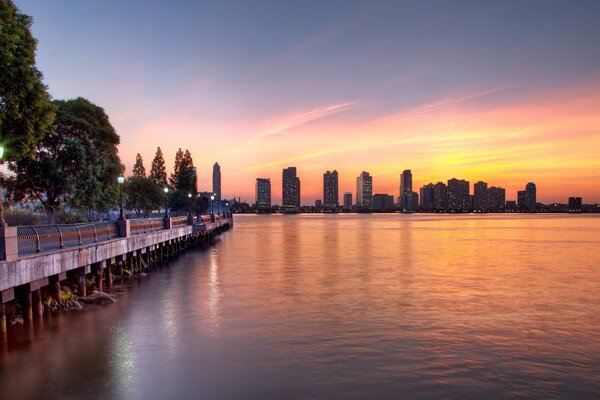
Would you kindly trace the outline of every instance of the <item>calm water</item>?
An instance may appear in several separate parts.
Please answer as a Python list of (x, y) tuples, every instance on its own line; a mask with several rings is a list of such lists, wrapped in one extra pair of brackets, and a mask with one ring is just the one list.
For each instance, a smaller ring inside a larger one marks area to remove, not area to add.
[(298, 216), (236, 216), (236, 227), (216, 240), (213, 247), (189, 251), (165, 268), (115, 292), (118, 303), (107, 307), (89, 306), (86, 311), (53, 316), (6, 336), (0, 354), (0, 398), (147, 399), (204, 398), (242, 399), (347, 398), (499, 399), (510, 398), (600, 398), (600, 218), (577, 216), (501, 216), (304, 215)]

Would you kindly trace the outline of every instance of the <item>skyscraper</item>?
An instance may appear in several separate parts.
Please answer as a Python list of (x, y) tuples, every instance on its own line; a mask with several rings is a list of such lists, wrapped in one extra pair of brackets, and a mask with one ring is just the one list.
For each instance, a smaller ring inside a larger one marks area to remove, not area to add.
[(338, 194), (338, 172), (335, 170), (331, 172), (327, 170), (323, 176), (323, 205), (326, 210), (333, 210), (337, 209), (339, 205)]
[(352, 208), (352, 193), (350, 192), (345, 192), (344, 195), (344, 203), (343, 208), (346, 210), (351, 210)]
[(368, 172), (362, 171), (360, 175), (357, 178), (357, 206), (361, 207), (370, 208), (372, 205), (372, 178)]
[(505, 194), (505, 190), (504, 188), (492, 186), (493, 187), (488, 188), (488, 210), (492, 212), (501, 212), (505, 211), (506, 207)]
[(377, 211), (389, 211), (393, 209), (394, 205), (394, 198), (392, 195), (384, 194), (374, 194), (373, 197), (373, 209)]
[(291, 167), (283, 169), (282, 180), (282, 207), (293, 208), (299, 209), (300, 205), (300, 179), (296, 175), (296, 167)]
[(406, 211), (407, 207), (407, 202), (406, 195), (410, 192), (412, 192), (412, 175), (411, 170), (404, 170), (400, 177), (400, 188), (399, 199), (400, 197), (399, 204), (401, 209)]
[(447, 211), (448, 205), (448, 191), (447, 186), (444, 182), (439, 182), (434, 185), (434, 207), (435, 211), (439, 212), (443, 212)]
[(422, 186), (420, 190), (420, 205), (422, 210), (427, 211), (433, 211), (435, 207), (435, 186), (433, 183), (429, 183), (429, 184)]
[(529, 182), (526, 186), (525, 193), (526, 212), (535, 212), (536, 210), (536, 186), (534, 182)]
[(216, 161), (213, 167), (213, 191), (215, 198), (215, 200), (220, 201), (221, 199), (221, 175), (220, 166)]
[(271, 186), (270, 179), (266, 178), (256, 178), (256, 205), (259, 212), (262, 210), (271, 208)]
[(453, 212), (465, 212), (469, 211), (470, 207), (470, 185), (468, 181), (453, 178), (448, 181), (448, 211)]
[(526, 191), (518, 191), (517, 194), (517, 210), (520, 212), (525, 212), (526, 210)]
[(474, 202), (473, 207), (474, 211), (479, 212), (488, 212), (488, 188), (486, 182), (480, 181), (474, 184)]

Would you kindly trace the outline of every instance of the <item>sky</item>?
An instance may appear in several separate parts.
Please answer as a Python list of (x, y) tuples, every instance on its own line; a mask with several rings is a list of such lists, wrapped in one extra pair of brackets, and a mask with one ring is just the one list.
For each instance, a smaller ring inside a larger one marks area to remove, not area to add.
[(142, 155), (147, 171), (159, 145), (171, 169), (177, 148), (190, 149), (199, 174), (199, 190), (210, 190), (213, 162), (221, 164), (224, 197), (239, 197), (253, 203), (256, 177), (271, 178), (274, 204), (281, 202), (281, 174), (284, 167), (296, 166), (301, 180), (303, 205), (322, 198), (323, 171), (336, 169), (340, 175), (340, 202), (344, 191), (356, 191), (356, 178), (362, 170), (372, 173), (374, 192), (397, 195), (401, 171), (412, 169), (414, 190), (424, 184), (458, 178), (506, 188), (508, 201), (531, 180), (537, 184), (538, 202), (566, 202), (568, 196), (582, 196), (585, 203), (600, 202), (600, 1), (335, 1), (141, 1), (14, 0), (21, 11), (34, 17), (33, 34), (38, 39), (37, 64), (54, 99), (84, 97), (104, 108), (121, 138), (120, 156), (129, 174), (138, 152)]

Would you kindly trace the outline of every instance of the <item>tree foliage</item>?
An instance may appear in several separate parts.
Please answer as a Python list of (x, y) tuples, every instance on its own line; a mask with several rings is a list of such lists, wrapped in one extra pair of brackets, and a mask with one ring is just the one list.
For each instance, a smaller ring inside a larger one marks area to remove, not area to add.
[(177, 188), (178, 184), (179, 173), (181, 168), (181, 165), (184, 157), (184, 153), (180, 147), (177, 152), (176, 152), (173, 171), (171, 175), (170, 176), (169, 181), (170, 187), (174, 190)]
[(143, 177), (147, 176), (146, 175), (145, 168), (143, 164), (143, 160), (140, 154), (138, 152), (136, 156), (136, 161), (133, 167), (132, 171), (134, 176)]
[(55, 123), (38, 144), (33, 156), (22, 157), (9, 167), (15, 174), (17, 196), (22, 198), (28, 195), (37, 197), (44, 206), (49, 223), (54, 223), (55, 212), (64, 204), (87, 210), (89, 219), (95, 219), (95, 211), (104, 211), (116, 204), (118, 191), (116, 178), (122, 173), (123, 168), (118, 157), (117, 146), (120, 140), (103, 109), (82, 98), (63, 101), (54, 101), (57, 111)]
[(188, 195), (191, 194), (195, 199), (196, 187), (196, 172), (193, 164), (193, 160), (191, 154), (187, 149), (184, 153), (180, 148), (176, 156), (176, 161), (174, 171), (171, 177), (171, 182), (173, 190), (169, 201), (171, 208), (175, 211), (188, 210), (190, 207), (190, 199)]
[(167, 175), (165, 163), (162, 151), (160, 147), (158, 147), (154, 158), (152, 164), (150, 173), (150, 177), (152, 181), (162, 188), (167, 187)]
[(42, 75), (35, 65), (35, 52), (37, 43), (31, 34), (31, 17), (21, 14), (11, 0), (0, 0), (0, 143), (6, 148), (6, 159), (15, 160), (34, 151), (36, 144), (42, 137), (52, 123), (55, 111), (42, 80)]
[(153, 210), (160, 209), (164, 202), (164, 198), (163, 189), (158, 185), (149, 177), (135, 175), (128, 178), (125, 183), (126, 204), (127, 208), (134, 210), (138, 216), (143, 215), (150, 215)]

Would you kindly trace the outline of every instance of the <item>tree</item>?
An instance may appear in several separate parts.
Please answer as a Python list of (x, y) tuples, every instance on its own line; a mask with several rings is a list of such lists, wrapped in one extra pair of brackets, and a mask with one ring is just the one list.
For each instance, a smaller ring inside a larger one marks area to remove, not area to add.
[(126, 204), (127, 208), (133, 209), (137, 215), (150, 215), (153, 210), (158, 209), (163, 205), (163, 193), (162, 188), (158, 185), (149, 177), (134, 175), (126, 180), (124, 189), (126, 196)]
[(181, 148), (180, 147), (176, 153), (173, 172), (170, 177), (169, 180), (170, 185), (173, 190), (177, 189), (178, 183), (179, 173), (181, 168), (181, 164), (183, 160), (184, 156), (184, 154)]
[(136, 176), (145, 177), (146, 175), (145, 168), (143, 164), (143, 160), (139, 152), (136, 156), (136, 161), (133, 167), (133, 175)]
[(154, 183), (156, 183), (159, 187), (163, 188), (167, 186), (167, 176), (164, 158), (160, 147), (158, 147), (154, 158), (152, 164), (150, 173), (150, 177)]
[(123, 169), (116, 150), (120, 140), (103, 109), (82, 98), (63, 101), (54, 101), (57, 111), (55, 124), (38, 144), (32, 157), (22, 157), (10, 165), (10, 169), (15, 173), (17, 196), (31, 195), (37, 197), (43, 205), (46, 211), (48, 223), (54, 223), (55, 212), (64, 204), (68, 204), (72, 207), (85, 209), (90, 219), (95, 219), (95, 211), (108, 209), (117, 203), (118, 188), (116, 177), (122, 173)]
[(190, 206), (188, 194), (195, 194), (196, 190), (195, 180), (195, 171), (191, 154), (187, 149), (184, 154), (181, 150), (178, 151), (179, 161), (176, 156), (176, 174), (174, 173), (171, 178), (171, 181), (173, 185), (173, 192), (170, 198), (170, 203), (171, 207), (174, 211), (187, 210)]
[(35, 54), (37, 43), (31, 34), (31, 17), (21, 14), (11, 0), (0, 0), (0, 138), (6, 150), (6, 160), (15, 160), (34, 151), (36, 144), (42, 137), (54, 120), (55, 109), (51, 103), (47, 90), (42, 81), (42, 75), (35, 65)]

